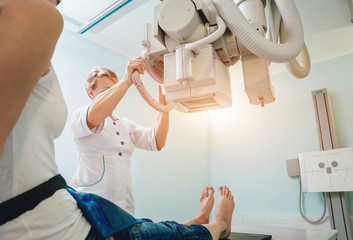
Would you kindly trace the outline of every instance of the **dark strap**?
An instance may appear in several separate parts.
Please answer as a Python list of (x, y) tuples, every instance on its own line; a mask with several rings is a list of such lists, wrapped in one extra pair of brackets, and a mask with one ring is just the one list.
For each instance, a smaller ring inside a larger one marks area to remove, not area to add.
[(58, 190), (66, 187), (67, 185), (65, 180), (60, 174), (55, 176), (47, 181), (19, 195), (8, 200), (0, 204), (0, 225), (1, 225), (16, 218), (27, 211), (31, 210), (37, 206), (40, 202), (51, 196)]

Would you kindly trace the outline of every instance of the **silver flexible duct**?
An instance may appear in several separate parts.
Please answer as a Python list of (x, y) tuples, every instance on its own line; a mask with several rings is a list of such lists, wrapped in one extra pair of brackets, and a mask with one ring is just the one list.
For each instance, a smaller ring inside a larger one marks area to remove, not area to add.
[(280, 63), (287, 62), (295, 58), (301, 50), (304, 42), (302, 25), (300, 17), (296, 7), (292, 0), (275, 0), (285, 25), (287, 40), (284, 44), (279, 44), (268, 40), (257, 32), (249, 23), (233, 0), (213, 0), (214, 5), (225, 22), (227, 26), (241, 43), (250, 51), (259, 57), (263, 58), (271, 62), (275, 62)]

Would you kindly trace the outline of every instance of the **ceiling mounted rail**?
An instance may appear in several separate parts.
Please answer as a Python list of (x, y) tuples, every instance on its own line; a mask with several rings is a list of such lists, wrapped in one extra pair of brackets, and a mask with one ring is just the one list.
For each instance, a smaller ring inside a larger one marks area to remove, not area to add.
[(93, 18), (76, 32), (79, 34), (83, 34), (105, 19), (115, 12), (123, 7), (127, 4), (133, 0), (118, 0), (105, 9), (103, 11)]

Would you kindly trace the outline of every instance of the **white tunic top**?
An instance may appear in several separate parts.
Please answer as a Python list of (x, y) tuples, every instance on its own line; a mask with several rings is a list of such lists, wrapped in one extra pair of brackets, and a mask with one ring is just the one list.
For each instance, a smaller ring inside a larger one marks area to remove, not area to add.
[[(0, 202), (3, 202), (28, 190), (44, 182), (58, 174), (58, 168), (55, 161), (54, 144), (54, 139), (60, 135), (64, 127), (67, 115), (67, 111), (56, 75), (52, 67), (47, 75), (41, 78), (32, 92), (18, 120), (6, 141), (0, 161)], [(28, 211), (17, 218), (0, 226), (0, 239), (84, 239), (87, 235), (90, 229), (90, 224), (85, 220), (77, 206), (76, 202), (66, 190), (62, 189), (57, 191), (54, 195), (44, 200), (32, 210)]]
[(134, 209), (135, 211), (131, 177), (130, 173), (131, 157), (135, 147), (147, 150), (157, 151), (155, 135), (153, 128), (144, 128), (125, 118), (119, 118), (114, 122), (110, 117), (106, 118), (104, 122), (94, 129), (90, 130), (87, 125), (87, 116), (89, 105), (77, 110), (73, 113), (71, 125), (78, 154), (78, 167), (71, 181), (71, 186), (80, 191), (94, 193), (110, 200), (132, 215), (134, 215)]

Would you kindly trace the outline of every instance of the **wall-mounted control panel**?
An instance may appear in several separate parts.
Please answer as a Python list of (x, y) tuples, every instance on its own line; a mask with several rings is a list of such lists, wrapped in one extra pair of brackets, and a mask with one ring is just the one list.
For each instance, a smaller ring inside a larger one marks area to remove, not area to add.
[(303, 192), (336, 192), (353, 191), (353, 147), (349, 148), (345, 148), (305, 153), (299, 154), (299, 158), (300, 172)]

